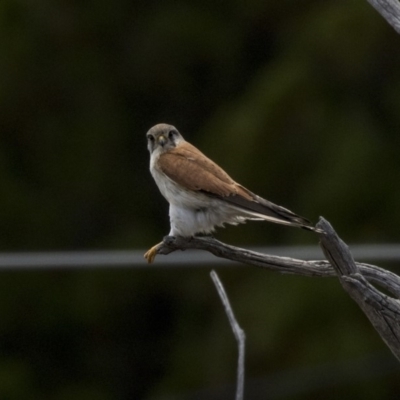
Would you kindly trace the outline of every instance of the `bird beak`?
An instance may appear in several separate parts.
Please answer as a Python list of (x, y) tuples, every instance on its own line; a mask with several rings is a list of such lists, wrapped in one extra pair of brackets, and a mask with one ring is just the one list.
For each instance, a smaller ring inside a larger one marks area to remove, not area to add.
[(158, 143), (162, 146), (164, 146), (166, 142), (166, 140), (165, 136), (161, 135), (158, 138)]

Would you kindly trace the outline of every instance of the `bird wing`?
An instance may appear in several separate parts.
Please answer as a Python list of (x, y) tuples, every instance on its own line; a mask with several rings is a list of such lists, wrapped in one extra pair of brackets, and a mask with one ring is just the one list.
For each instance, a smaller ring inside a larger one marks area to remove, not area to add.
[(160, 155), (158, 162), (158, 166), (165, 175), (186, 189), (201, 192), (211, 197), (218, 198), (227, 202), (239, 209), (245, 212), (250, 216), (288, 225), (294, 225), (312, 229), (310, 222), (306, 219), (295, 214), (289, 210), (268, 201), (253, 193), (233, 180), (225, 171), (188, 142), (184, 142), (178, 146)]
[[(212, 195), (224, 197), (236, 195), (240, 190), (233, 179), (221, 168), (188, 142), (184, 142), (178, 146), (160, 155), (158, 162), (158, 166), (164, 174), (177, 183), (185, 188), (190, 190), (206, 192)], [(248, 197), (244, 191), (242, 195), (246, 197)]]

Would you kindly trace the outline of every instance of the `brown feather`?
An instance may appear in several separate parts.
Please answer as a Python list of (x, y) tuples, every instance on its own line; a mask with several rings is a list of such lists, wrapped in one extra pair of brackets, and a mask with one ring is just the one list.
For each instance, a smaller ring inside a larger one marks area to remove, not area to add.
[(188, 142), (184, 142), (177, 147), (165, 153), (161, 154), (158, 160), (158, 165), (164, 174), (177, 183), (190, 190), (203, 191), (213, 195), (224, 197), (239, 194), (251, 200), (251, 197), (246, 194), (226, 172), (197, 149)]
[(189, 190), (200, 191), (212, 197), (219, 198), (245, 211), (252, 212), (299, 226), (309, 227), (310, 223), (309, 221), (280, 206), (274, 204), (258, 196), (236, 182), (221, 168), (188, 142), (184, 142), (178, 146), (160, 155), (158, 162), (158, 166), (164, 174), (177, 183)]

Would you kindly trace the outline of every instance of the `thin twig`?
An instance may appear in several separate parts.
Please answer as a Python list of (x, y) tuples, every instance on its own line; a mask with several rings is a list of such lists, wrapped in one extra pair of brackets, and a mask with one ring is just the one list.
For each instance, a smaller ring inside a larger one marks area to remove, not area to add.
[(237, 377), (236, 400), (243, 400), (245, 370), (244, 366), (245, 352), (245, 334), (239, 325), (235, 317), (228, 298), (223, 286), (216, 272), (213, 269), (210, 274), (216, 288), (223, 304), (233, 332), (236, 340), (238, 344), (238, 356)]

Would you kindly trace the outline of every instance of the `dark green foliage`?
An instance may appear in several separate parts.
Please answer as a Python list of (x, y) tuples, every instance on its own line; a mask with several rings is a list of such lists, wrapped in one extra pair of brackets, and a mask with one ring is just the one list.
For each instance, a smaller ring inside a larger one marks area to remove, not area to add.
[[(30, 1), (2, 0), (0, 7), (0, 218), (2, 251), (148, 248), (168, 232), (167, 205), (150, 177), (144, 133), (157, 122), (174, 123), (185, 137), (222, 165), (236, 179), (256, 193), (314, 221), (323, 214), (346, 242), (396, 242), (400, 240), (400, 189), (400, 138), (400, 38), (366, 1), (196, 1), (186, 2), (126, 1)], [(135, 399), (192, 398), (203, 390), (235, 382), (236, 346), (207, 270), (168, 270), (0, 273), (0, 399)], [(247, 378), (284, 377), (292, 390), (271, 389), (270, 398), (322, 399), (347, 398), (388, 399), (400, 391), (395, 367), (387, 365), (391, 355), (360, 311), (334, 281), (282, 276), (252, 269), (229, 269), (220, 274), (248, 340)], [(251, 223), (218, 231), (216, 237), (231, 243), (245, 245), (317, 243), (314, 233), (263, 223)], [(340, 379), (340, 365), (383, 351), (382, 366), (369, 364), (355, 376), (346, 370)], [(330, 380), (308, 374), (306, 386), (289, 378), (306, 369), (337, 362)]]

